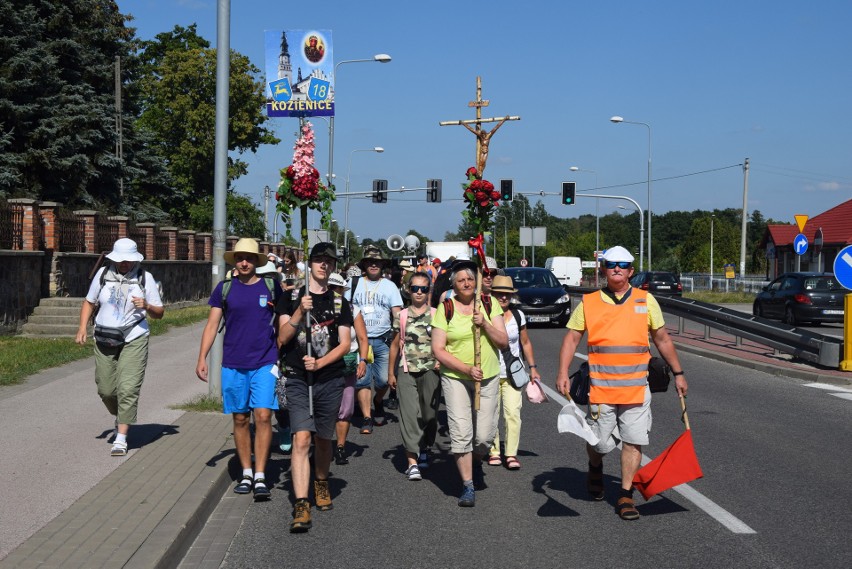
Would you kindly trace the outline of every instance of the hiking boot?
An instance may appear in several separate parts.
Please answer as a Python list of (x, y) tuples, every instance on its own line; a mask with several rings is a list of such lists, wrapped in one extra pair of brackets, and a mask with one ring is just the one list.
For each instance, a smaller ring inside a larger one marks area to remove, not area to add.
[(333, 506), (329, 488), (328, 480), (314, 480), (314, 488), (316, 508), (321, 511), (331, 510)]
[(475, 507), (475, 492), (473, 486), (465, 486), (463, 492), (460, 497), (458, 502), (458, 506), (463, 507)]
[(290, 533), (301, 533), (306, 532), (312, 527), (310, 503), (305, 499), (300, 499), (295, 501), (293, 512), (293, 519), (290, 525)]
[(338, 465), (345, 465), (349, 463), (349, 461), (345, 453), (345, 447), (341, 445), (336, 447), (334, 454), (335, 464)]
[(599, 466), (595, 467), (589, 463), (589, 468), (587, 476), (587, 489), (595, 501), (600, 501), (604, 499), (603, 472), (603, 466), (602, 462)]
[(408, 467), (405, 473), (409, 481), (417, 481), (422, 480), (422, 476), (420, 471), (417, 465), (413, 464)]

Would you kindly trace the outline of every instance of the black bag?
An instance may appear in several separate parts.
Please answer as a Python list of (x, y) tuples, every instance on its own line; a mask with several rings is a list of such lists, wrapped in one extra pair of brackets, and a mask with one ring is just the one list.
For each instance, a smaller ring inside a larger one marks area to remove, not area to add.
[(579, 405), (586, 405), (589, 401), (590, 379), (588, 362), (583, 362), (575, 373), (570, 376), (571, 384), (570, 382), (569, 394), (572, 400)]
[(530, 380), (530, 376), (524, 365), (523, 361), (519, 358), (515, 357), (508, 348), (501, 350), (501, 353), (505, 366), (508, 379), (516, 389), (522, 389)]
[(93, 334), (95, 342), (106, 347), (117, 347), (125, 345), (127, 334), (139, 323), (138, 321), (126, 327), (120, 328), (115, 328), (98, 325), (95, 325)]
[(648, 364), (648, 384), (652, 393), (663, 392), (667, 391), (672, 375), (671, 367), (662, 358), (654, 356), (650, 360)]

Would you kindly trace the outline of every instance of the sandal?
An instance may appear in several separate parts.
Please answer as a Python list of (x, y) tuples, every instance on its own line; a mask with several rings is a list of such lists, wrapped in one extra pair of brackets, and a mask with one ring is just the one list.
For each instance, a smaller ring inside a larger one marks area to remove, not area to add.
[(506, 468), (510, 470), (518, 470), (522, 467), (520, 463), (515, 456), (506, 457)]
[(110, 456), (119, 457), (126, 456), (128, 452), (128, 446), (126, 442), (114, 442), (110, 452)]
[(252, 490), (253, 478), (249, 476), (243, 476), (240, 482), (234, 487), (233, 492), (239, 494), (249, 494)]
[(487, 460), (487, 464), (491, 466), (500, 466), (502, 463), (501, 459), (499, 455), (489, 455), (488, 459)]
[(640, 514), (636, 508), (633, 498), (622, 496), (617, 503), (617, 514), (624, 520), (635, 520), (640, 518)]
[(604, 499), (603, 472), (603, 463), (597, 467), (595, 467), (589, 464), (589, 470), (587, 476), (587, 489), (595, 501), (600, 501)]

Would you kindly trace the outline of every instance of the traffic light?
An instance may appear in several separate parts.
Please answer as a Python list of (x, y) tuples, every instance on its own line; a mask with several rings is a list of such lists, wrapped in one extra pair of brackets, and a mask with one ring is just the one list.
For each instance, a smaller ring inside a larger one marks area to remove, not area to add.
[(500, 188), (501, 198), (504, 202), (513, 200), (513, 180), (500, 180)]
[(576, 182), (562, 182), (562, 204), (567, 205), (575, 205), (576, 187)]
[(438, 179), (431, 179), (427, 181), (427, 186), (426, 195), (428, 203), (440, 203), (442, 198), (442, 180)]
[(373, 188), (372, 203), (387, 203), (387, 196), (386, 192), (387, 188), (387, 180), (373, 179)]

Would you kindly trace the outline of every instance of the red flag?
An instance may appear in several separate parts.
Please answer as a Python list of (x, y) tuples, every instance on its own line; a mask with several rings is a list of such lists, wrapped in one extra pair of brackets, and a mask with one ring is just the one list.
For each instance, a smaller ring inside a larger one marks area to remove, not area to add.
[(656, 458), (640, 469), (634, 477), (633, 484), (640, 492), (646, 500), (655, 495), (678, 485), (703, 477), (694, 448), (691, 430), (686, 430), (664, 451)]

